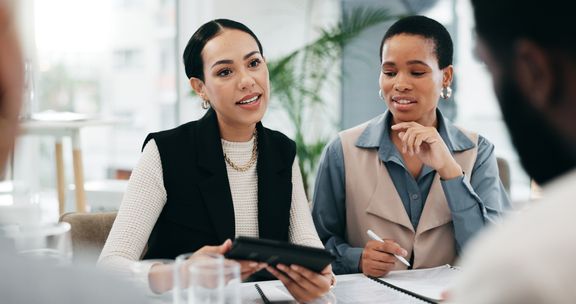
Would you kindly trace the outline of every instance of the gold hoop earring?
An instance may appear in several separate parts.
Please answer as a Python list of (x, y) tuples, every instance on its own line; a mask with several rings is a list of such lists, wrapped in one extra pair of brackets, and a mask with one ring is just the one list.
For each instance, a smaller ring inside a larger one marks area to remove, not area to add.
[(443, 99), (448, 99), (450, 98), (452, 94), (452, 90), (450, 86), (446, 86), (441, 89), (440, 96)]
[(209, 100), (203, 99), (202, 104), (203, 105), (201, 105), (203, 109), (208, 109), (210, 108), (210, 104)]

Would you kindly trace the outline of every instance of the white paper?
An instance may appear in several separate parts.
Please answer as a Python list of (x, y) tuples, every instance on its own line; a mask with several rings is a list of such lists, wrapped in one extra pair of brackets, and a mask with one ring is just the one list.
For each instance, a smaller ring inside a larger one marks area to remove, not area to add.
[(276, 286), (275, 285), (267, 284), (258, 284), (258, 285), (263, 293), (270, 302), (288, 302), (295, 301), (295, 300), (289, 293), (282, 290)]
[(435, 300), (440, 300), (442, 292), (450, 288), (454, 277), (458, 270), (448, 265), (433, 268), (399, 271), (392, 272), (385, 276), (379, 279), (396, 286), (413, 292)]
[[(336, 298), (338, 304), (361, 303), (371, 304), (381, 303), (392, 304), (425, 303), (421, 300), (387, 286), (360, 274), (338, 277), (336, 285), (331, 291)], [(447, 265), (434, 268), (390, 272), (387, 276), (379, 279), (393, 285), (429, 298), (439, 300), (443, 291), (449, 289), (457, 272), (453, 267)], [(273, 303), (297, 303), (281, 283), (276, 282), (274, 283), (260, 283), (258, 284), (266, 297)]]
[(382, 304), (380, 303), (392, 304), (423, 303), (419, 300), (403, 293), (400, 293), (384, 285), (378, 283), (366, 277), (359, 277), (355, 279), (344, 281), (339, 281), (332, 291), (336, 296), (338, 304), (360, 303), (365, 304)]

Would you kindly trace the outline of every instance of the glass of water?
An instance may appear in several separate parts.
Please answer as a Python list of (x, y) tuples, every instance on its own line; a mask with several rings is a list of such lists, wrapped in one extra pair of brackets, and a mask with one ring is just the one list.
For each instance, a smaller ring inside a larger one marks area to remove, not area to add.
[(178, 256), (175, 260), (173, 278), (173, 304), (183, 304), (194, 303), (194, 300), (190, 298), (190, 290), (192, 286), (189, 269), (193, 264), (197, 263), (209, 265), (215, 269), (219, 269), (224, 260), (223, 256), (219, 254), (205, 253), (186, 253)]
[(71, 226), (67, 222), (33, 225), (27, 225), (13, 226), (3, 232), (13, 242), (14, 247), (18, 254), (29, 258), (46, 260), (57, 265), (67, 265), (71, 263), (72, 259), (72, 246), (70, 232)]
[(188, 269), (189, 273), (188, 304), (208, 303), (209, 304), (241, 304), (241, 286), (240, 265), (236, 262), (232, 260), (220, 259), (215, 259), (208, 256), (200, 256), (192, 259)]

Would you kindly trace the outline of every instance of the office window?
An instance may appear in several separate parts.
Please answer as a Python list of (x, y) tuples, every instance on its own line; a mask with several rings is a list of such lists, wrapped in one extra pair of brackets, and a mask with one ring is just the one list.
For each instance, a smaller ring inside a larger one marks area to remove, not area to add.
[(115, 68), (122, 69), (137, 68), (143, 66), (142, 57), (142, 52), (136, 49), (120, 49), (122, 50), (117, 50), (113, 52), (114, 59), (113, 60), (113, 64)]
[[(175, 68), (177, 61), (174, 47), (177, 35), (176, 17), (176, 0), (109, 0), (89, 1), (67, 0), (22, 0), (23, 13), (23, 21), (34, 26), (25, 26), (23, 37), (27, 62), (33, 75), (35, 96), (33, 100), (26, 101), (25, 108), (35, 112), (50, 110), (78, 112), (93, 117), (117, 117), (123, 122), (107, 127), (92, 127), (83, 129), (81, 134), (84, 164), (85, 181), (113, 179), (126, 176), (139, 159), (141, 145), (147, 133), (176, 125), (176, 109), (177, 101)], [(24, 138), (16, 154), (15, 173), (28, 184), (41, 188), (53, 189), (55, 182), (53, 139), (43, 137), (34, 139)], [(65, 154), (67, 182), (72, 184), (71, 155)], [(31, 158), (18, 157), (18, 151), (22, 155), (40, 154)], [(25, 153), (24, 149), (33, 149), (33, 153)], [(64, 140), (65, 151), (70, 143)]]

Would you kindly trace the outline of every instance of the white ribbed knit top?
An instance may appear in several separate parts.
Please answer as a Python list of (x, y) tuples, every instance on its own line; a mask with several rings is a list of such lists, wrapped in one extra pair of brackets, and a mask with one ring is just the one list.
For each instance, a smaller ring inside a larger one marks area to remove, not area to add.
[[(142, 156), (132, 173), (125, 195), (110, 233), (99, 258), (98, 264), (123, 272), (129, 272), (136, 261), (140, 259), (151, 232), (166, 202), (167, 196), (163, 181), (162, 166), (158, 149), (154, 140), (150, 140), (144, 149)], [(258, 237), (257, 179), (256, 164), (244, 172), (236, 171), (226, 162), (227, 170), (233, 202), (235, 219), (235, 228), (236, 236), (249, 236)], [(293, 185), (290, 215), (289, 240), (293, 243), (317, 247), (323, 247), (313, 224), (307, 199), (305, 194), (301, 174), (296, 158), (292, 167), (292, 181)], [(246, 164), (251, 157), (254, 140), (246, 142), (231, 142), (222, 140), (223, 150), (232, 162), (240, 166)], [(140, 273), (142, 281), (147, 279), (147, 272)]]

